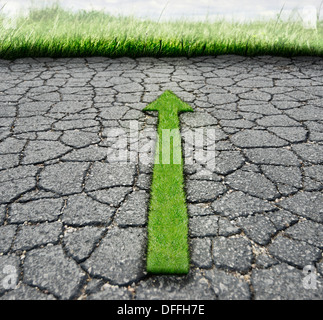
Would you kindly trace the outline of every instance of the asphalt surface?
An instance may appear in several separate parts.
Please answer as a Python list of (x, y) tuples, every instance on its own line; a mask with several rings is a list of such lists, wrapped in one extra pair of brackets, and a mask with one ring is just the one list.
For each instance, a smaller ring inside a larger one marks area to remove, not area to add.
[[(307, 57), (294, 58), (221, 56), (200, 58), (128, 59), (89, 58), (85, 59), (23, 59), (0, 62), (0, 299), (289, 299), (323, 299), (323, 59)], [(146, 146), (154, 143), (153, 137), (146, 136), (144, 132), (156, 132), (157, 115), (140, 111), (168, 88), (194, 108), (195, 113), (180, 115), (183, 138), (185, 130), (204, 132), (206, 144), (202, 147), (194, 146), (192, 154), (185, 153), (185, 183), (190, 219), (191, 272), (186, 276), (155, 276), (146, 274), (145, 267), (147, 212), (151, 180), (153, 152), (146, 152)], [(118, 149), (118, 132), (127, 139), (131, 134), (131, 124), (138, 126), (137, 150), (130, 150), (125, 159), (117, 158), (113, 151)], [(210, 167), (194, 156), (194, 152), (209, 145), (214, 162)]]

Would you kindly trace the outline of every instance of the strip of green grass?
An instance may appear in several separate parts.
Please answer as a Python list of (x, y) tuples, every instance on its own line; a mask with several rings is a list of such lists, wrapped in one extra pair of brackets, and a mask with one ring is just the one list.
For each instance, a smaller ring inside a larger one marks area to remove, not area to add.
[(7, 29), (3, 27), (4, 16), (0, 16), (0, 58), (11, 59), (26, 57), (66, 57), (99, 56), (116, 57), (125, 56), (132, 57), (151, 56), (156, 57), (187, 56), (233, 54), (254, 56), (263, 54), (270, 55), (289, 56), (304, 55), (323, 56), (323, 21), (319, 21), (317, 30), (307, 30), (303, 28), (301, 21), (285, 21), (277, 20), (243, 23), (223, 21), (207, 22), (176, 21), (160, 22), (139, 19), (132, 17), (115, 17), (100, 11), (78, 12), (74, 13), (64, 10), (58, 6), (43, 9), (32, 9), (27, 17), (20, 17), (17, 21), (17, 29)]
[[(156, 100), (147, 106), (143, 111), (158, 111), (158, 138), (151, 190), (151, 195), (148, 219), (148, 239), (147, 262), (147, 271), (151, 273), (178, 274), (187, 274), (189, 270), (188, 229), (188, 219), (185, 194), (184, 189), (183, 162), (181, 148), (178, 113), (181, 112), (194, 111), (190, 106), (180, 100), (176, 95), (169, 91), (166, 91)], [(173, 139), (168, 140), (170, 143), (165, 144), (164, 135), (172, 132)], [(178, 157), (173, 158), (175, 152)], [(167, 153), (168, 157), (164, 157)]]

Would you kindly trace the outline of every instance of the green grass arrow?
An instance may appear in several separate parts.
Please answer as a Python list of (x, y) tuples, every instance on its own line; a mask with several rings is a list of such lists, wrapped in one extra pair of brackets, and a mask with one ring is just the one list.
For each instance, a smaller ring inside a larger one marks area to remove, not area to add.
[(184, 274), (188, 273), (190, 264), (188, 244), (188, 219), (184, 187), (183, 164), (179, 123), (179, 119), (178, 114), (182, 112), (192, 112), (193, 110), (190, 106), (179, 99), (175, 94), (170, 91), (165, 91), (160, 97), (146, 107), (143, 111), (158, 111), (158, 139), (156, 147), (155, 160), (151, 190), (151, 195), (148, 219), (148, 240), (147, 263), (147, 271), (151, 273), (178, 274)]

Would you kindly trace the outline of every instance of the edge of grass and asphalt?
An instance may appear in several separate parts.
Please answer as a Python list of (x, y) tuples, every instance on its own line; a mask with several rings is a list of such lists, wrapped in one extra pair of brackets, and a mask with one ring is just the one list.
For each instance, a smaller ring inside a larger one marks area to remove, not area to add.
[(323, 57), (323, 21), (318, 21), (316, 29), (305, 29), (300, 18), (291, 17), (287, 20), (280, 19), (280, 13), (274, 20), (248, 22), (242, 23), (223, 20), (194, 22), (186, 20), (168, 21), (160, 21), (144, 20), (129, 16), (113, 16), (102, 11), (80, 11), (74, 12), (66, 10), (57, 5), (43, 8), (31, 8), (27, 14), (18, 16), (15, 21), (10, 21), (0, 12), (0, 58), (9, 60), (27, 57), (81, 57), (102, 56), (114, 58), (124, 56), (135, 58), (140, 57), (187, 57), (211, 55), (233, 54), (248, 56), (265, 55), (286, 56), (290, 57), (302, 55)]

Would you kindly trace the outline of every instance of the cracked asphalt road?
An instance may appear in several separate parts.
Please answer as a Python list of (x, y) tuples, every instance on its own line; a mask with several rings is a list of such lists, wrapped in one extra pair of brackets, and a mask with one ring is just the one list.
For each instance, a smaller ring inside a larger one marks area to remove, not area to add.
[[(81, 59), (24, 59), (0, 62), (0, 299), (289, 299), (323, 299), (323, 59), (310, 57), (295, 58), (219, 56), (187, 59), (183, 58), (110, 59), (101, 57)], [(211, 174), (203, 174), (203, 163), (185, 163), (185, 176), (190, 224), (191, 272), (186, 276), (153, 276), (145, 274), (146, 226), (152, 166), (141, 162), (138, 155), (133, 162), (113, 162), (108, 156), (110, 128), (129, 130), (129, 120), (138, 121), (140, 131), (156, 128), (157, 118), (152, 114), (145, 114), (140, 111), (168, 88), (194, 108), (195, 113), (180, 115), (182, 130), (189, 128), (214, 129), (215, 166)], [(307, 275), (303, 268), (312, 265), (312, 285), (308, 290), (304, 285)], [(17, 284), (14, 289), (8, 285), (8, 265)]]

